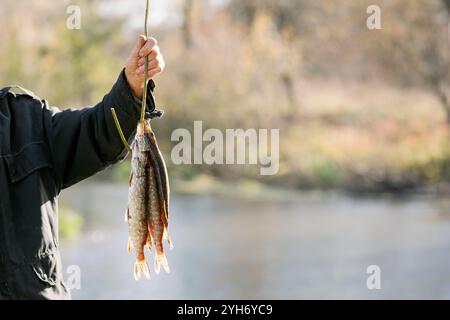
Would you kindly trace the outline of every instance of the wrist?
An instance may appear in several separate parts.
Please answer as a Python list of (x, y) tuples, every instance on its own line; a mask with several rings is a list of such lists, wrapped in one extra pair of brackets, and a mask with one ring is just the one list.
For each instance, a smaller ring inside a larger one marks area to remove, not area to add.
[(132, 89), (132, 93), (137, 99), (141, 100), (142, 98), (142, 91), (137, 89)]
[(141, 88), (138, 86), (134, 85), (132, 81), (129, 80), (133, 78), (131, 77), (133, 76), (129, 75), (128, 70), (129, 69), (125, 68), (125, 76), (128, 84), (134, 96), (139, 99), (142, 99), (142, 88)]

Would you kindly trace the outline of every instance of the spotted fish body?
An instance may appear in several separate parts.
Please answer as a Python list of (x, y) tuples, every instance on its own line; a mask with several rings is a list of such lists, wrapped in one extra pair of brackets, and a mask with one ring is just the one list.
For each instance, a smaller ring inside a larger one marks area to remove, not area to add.
[(150, 272), (145, 258), (144, 247), (148, 243), (149, 233), (147, 222), (148, 199), (145, 197), (149, 192), (149, 187), (148, 183), (150, 159), (148, 152), (139, 152), (138, 144), (135, 142), (132, 146), (132, 171), (130, 179), (129, 192), (129, 201), (126, 220), (128, 221), (129, 229), (128, 251), (130, 254), (133, 249), (136, 251), (136, 259), (134, 271), (135, 279), (139, 279), (142, 273), (148, 278), (150, 278)]
[(163, 246), (163, 238), (167, 237), (166, 226), (163, 221), (162, 216), (164, 214), (159, 198), (159, 194), (158, 190), (156, 186), (158, 185), (155, 173), (157, 171), (151, 166), (150, 173), (150, 184), (151, 186), (149, 196), (150, 201), (153, 205), (151, 204), (148, 219), (148, 225), (152, 240), (155, 245), (155, 249), (156, 253), (154, 265), (155, 271), (158, 274), (162, 265), (166, 272), (170, 272), (165, 253)]
[[(167, 169), (162, 155), (160, 151), (155, 137), (151, 134), (150, 144), (151, 156), (151, 160), (155, 168), (157, 168), (156, 172), (156, 179), (159, 186), (159, 194), (158, 194), (162, 212), (162, 217), (164, 225), (168, 228), (168, 219), (170, 191)], [(172, 245), (169, 238), (167, 237), (170, 247)]]
[(158, 148), (155, 136), (150, 127), (150, 123), (146, 121), (138, 125), (137, 133), (132, 146), (132, 170), (130, 179), (129, 202), (126, 218), (128, 222), (130, 235), (128, 249), (130, 253), (134, 249), (136, 252), (136, 259), (134, 271), (134, 275), (136, 280), (140, 278), (141, 274), (150, 279), (150, 273), (146, 261), (144, 250), (146, 243), (151, 253), (153, 243), (156, 251), (154, 266), (156, 274), (160, 272), (161, 266), (166, 272), (170, 272), (163, 245), (163, 239), (166, 239), (172, 247), (168, 233), (168, 213), (169, 189), (167, 171), (161, 154)]

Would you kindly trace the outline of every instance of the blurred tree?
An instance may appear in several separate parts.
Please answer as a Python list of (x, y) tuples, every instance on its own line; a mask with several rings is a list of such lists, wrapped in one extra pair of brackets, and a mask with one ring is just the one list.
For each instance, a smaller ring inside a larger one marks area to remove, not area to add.
[[(271, 51), (281, 50), (279, 55), (272, 62), (278, 75), (277, 81), (283, 87), (291, 115), (297, 114), (299, 110), (298, 106), (299, 104), (296, 93), (296, 82), (301, 72), (299, 61), (301, 53), (300, 38), (298, 31), (303, 28), (304, 17), (304, 12), (311, 12), (314, 3), (302, 0), (296, 1), (254, 0), (244, 1), (232, 0), (228, 6), (228, 10), (249, 29), (250, 34), (256, 28), (267, 28), (268, 26), (261, 26), (261, 17), (266, 16), (270, 19), (269, 23), (274, 25), (276, 30), (267, 29), (267, 47), (266, 51)], [(273, 37), (278, 38), (281, 43), (271, 43)], [(284, 50), (285, 55), (281, 54), (282, 48), (286, 49), (290, 46), (290, 50)], [(255, 57), (261, 54), (254, 51)], [(264, 63), (270, 63), (268, 59)], [(287, 119), (294, 119), (291, 117), (287, 117)], [(260, 40), (264, 43), (264, 38)]]
[(21, 0), (17, 1), (11, 0), (3, 0), (0, 12), (0, 17), (2, 32), (2, 41), (0, 41), (0, 57), (3, 61), (0, 65), (0, 83), (5, 84), (15, 83), (32, 88), (32, 84), (35, 83), (35, 74), (36, 70), (39, 66), (36, 61), (38, 57), (39, 53), (38, 47), (43, 46), (47, 43), (52, 33), (52, 28), (50, 27), (54, 21), (56, 11), (61, 7), (57, 4), (52, 5), (43, 3), (31, 3)]
[(182, 7), (182, 15), (183, 19), (182, 30), (182, 35), (184, 43), (187, 48), (190, 48), (192, 44), (193, 39), (193, 25), (196, 18), (194, 14), (195, 4), (199, 2), (195, 0), (183, 0), (179, 2)]
[(450, 0), (441, 0), (445, 3), (443, 4), (446, 5), (448, 13), (449, 11), (450, 13)]
[(184, 42), (187, 48), (190, 48), (192, 43), (192, 34), (193, 14), (192, 16), (194, 0), (186, 0), (184, 1), (183, 12), (183, 36)]
[(1, 69), (2, 81), (5, 85), (8, 84), (15, 84), (20, 82), (18, 81), (24, 77), (23, 70), (23, 63), (24, 59), (23, 56), (24, 48), (18, 40), (17, 33), (17, 29), (10, 27), (7, 37), (9, 41), (7, 46), (5, 46), (1, 56), (2, 61), (7, 61), (7, 63), (1, 63)]
[(450, 125), (450, 103), (449, 99), (450, 81), (449, 65), (450, 61), (448, 37), (448, 28), (450, 12), (450, 0), (437, 0), (426, 2), (411, 2), (403, 0), (390, 1), (385, 7), (383, 20), (388, 22), (381, 33), (369, 38), (371, 42), (368, 46), (369, 56), (376, 57), (376, 62), (380, 63), (388, 76), (404, 85), (412, 86), (417, 85), (425, 87), (436, 96), (446, 113), (448, 122)]
[(109, 90), (124, 63), (129, 46), (123, 39), (121, 30), (124, 19), (118, 16), (105, 16), (101, 8), (102, 0), (81, 0), (76, 3), (81, 7), (82, 19), (82, 28), (78, 30), (71, 30), (66, 27), (66, 20), (68, 16), (66, 9), (70, 2), (66, 0), (55, 3), (36, 1), (19, 1), (5, 0), (4, 7), (8, 9), (8, 14), (1, 10), (2, 26), (4, 33), (4, 38), (0, 47), (0, 56), (4, 62), (0, 67), (0, 83), (17, 83), (26, 87), (49, 100), (54, 105), (65, 105), (69, 104), (82, 105), (93, 103)]
[[(97, 0), (92, 1), (86, 0), (81, 0), (76, 4), (81, 7), (82, 17), (82, 28), (78, 30), (71, 30), (65, 27), (65, 19), (63, 26), (57, 30), (57, 34), (47, 50), (47, 54), (44, 60), (45, 68), (50, 71), (49, 82), (59, 84), (58, 90), (51, 93), (51, 97), (55, 103), (72, 103), (84, 105), (92, 103), (108, 91), (123, 66), (126, 56), (121, 54), (124, 44), (121, 31), (124, 20), (117, 16), (103, 16), (100, 6), (103, 1)], [(56, 61), (65, 61), (62, 64)]]
[(304, 21), (304, 17), (314, 9), (314, 2), (306, 0), (288, 1), (290, 0), (249, 0), (245, 1), (235, 0), (231, 0), (229, 7), (231, 13), (248, 26), (252, 25), (259, 11), (271, 12), (270, 13), (276, 26), (279, 30), (292, 29), (298, 31), (304, 27), (305, 27)]

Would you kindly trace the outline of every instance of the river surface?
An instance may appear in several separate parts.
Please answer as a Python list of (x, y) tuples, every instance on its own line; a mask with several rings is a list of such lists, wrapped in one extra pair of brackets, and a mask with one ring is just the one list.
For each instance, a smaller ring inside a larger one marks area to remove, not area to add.
[[(423, 298), (450, 299), (450, 201), (444, 198), (424, 197), (395, 198), (391, 197), (357, 198), (331, 193), (301, 193), (278, 199), (241, 200), (211, 195), (172, 195), (170, 232), (175, 248), (167, 254), (172, 273), (156, 275), (152, 271), (152, 280), (134, 281), (133, 274), (134, 257), (127, 254), (127, 227), (124, 221), (127, 193), (126, 185), (103, 184), (84, 182), (64, 192), (60, 203), (82, 212), (85, 220), (82, 234), (75, 240), (61, 242), (64, 269), (74, 264), (81, 269), (81, 288), (71, 291), (74, 299), (333, 299), (410, 299)], [(379, 275), (381, 289), (368, 290), (367, 279)], [(373, 265), (379, 267), (380, 273), (367, 274), (367, 268)], [(153, 270), (153, 255), (147, 258)]]

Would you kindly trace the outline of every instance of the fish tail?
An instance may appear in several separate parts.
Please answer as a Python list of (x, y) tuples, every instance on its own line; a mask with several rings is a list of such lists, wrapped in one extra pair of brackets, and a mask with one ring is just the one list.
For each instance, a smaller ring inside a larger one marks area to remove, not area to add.
[(164, 228), (163, 239), (165, 239), (169, 245), (171, 250), (173, 249), (173, 244), (171, 240), (169, 235), (168, 228), (166, 227)]
[(128, 239), (127, 248), (128, 254), (131, 254), (132, 250), (132, 241), (130, 236)]
[(161, 267), (167, 272), (165, 273), (170, 273), (170, 269), (168, 263), (167, 258), (165, 254), (164, 250), (158, 250), (158, 251), (155, 256), (154, 265), (155, 270), (156, 274), (159, 274), (161, 269)]
[(140, 279), (142, 273), (144, 275), (146, 279), (150, 279), (150, 273), (145, 257), (143, 253), (140, 253), (136, 259), (134, 269), (134, 277), (136, 281)]

